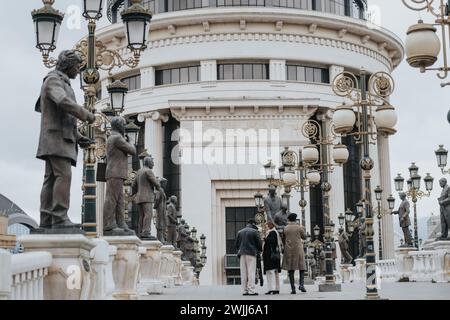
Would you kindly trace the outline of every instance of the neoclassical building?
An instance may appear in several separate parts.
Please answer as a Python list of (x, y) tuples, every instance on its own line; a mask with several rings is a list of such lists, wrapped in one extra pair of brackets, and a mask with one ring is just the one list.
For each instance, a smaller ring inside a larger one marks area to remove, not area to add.
[[(401, 41), (390, 31), (372, 26), (365, 20), (367, 5), (365, 0), (143, 0), (143, 4), (153, 12), (147, 51), (143, 53), (139, 67), (135, 69), (116, 69), (112, 75), (103, 74), (99, 94), (98, 109), (104, 108), (108, 102), (107, 85), (114, 80), (121, 80), (129, 85), (125, 114), (141, 127), (138, 152), (146, 149), (155, 159), (155, 174), (169, 179), (168, 194), (179, 196), (180, 210), (188, 222), (207, 237), (207, 265), (201, 273), (202, 284), (234, 284), (239, 274), (225, 256), (235, 254), (234, 241), (236, 234), (255, 213), (254, 194), (258, 192), (266, 193), (267, 185), (262, 167), (269, 159), (279, 161), (280, 151), (287, 146), (296, 151), (310, 142), (299, 131), (305, 121), (312, 118), (326, 125), (331, 120), (332, 110), (344, 101), (332, 93), (330, 82), (336, 75), (345, 70), (356, 72), (363, 66), (370, 74), (380, 71), (391, 73), (403, 59), (404, 51)], [(336, 168), (330, 177), (332, 188), (330, 199), (331, 214), (337, 226), (337, 215), (350, 207), (353, 211), (362, 194), (362, 178), (359, 167), (362, 147), (349, 138), (342, 140), (349, 147), (350, 159), (346, 165)], [(125, 36), (119, 13), (129, 3), (123, 0), (109, 0), (108, 12), (111, 24), (99, 31), (98, 38), (108, 47), (127, 53)], [(382, 206), (386, 207), (386, 200), (391, 190), (390, 184), (389, 137), (379, 135), (377, 145), (371, 145), (371, 154), (376, 163), (371, 186), (380, 185), (384, 190)], [(307, 195), (306, 226), (309, 232), (316, 225), (323, 226), (321, 188), (312, 188)], [(391, 215), (382, 220), (384, 258), (394, 258), (393, 223)], [(292, 192), (291, 211), (298, 213), (299, 193)], [(353, 239), (353, 253), (357, 254), (357, 239)], [(375, 244), (378, 245), (378, 230), (375, 222)]]

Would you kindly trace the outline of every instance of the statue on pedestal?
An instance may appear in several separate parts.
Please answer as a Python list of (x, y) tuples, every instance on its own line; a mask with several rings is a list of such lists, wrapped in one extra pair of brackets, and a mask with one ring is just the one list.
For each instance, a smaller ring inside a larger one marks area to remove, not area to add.
[(366, 255), (367, 246), (366, 235), (366, 229), (365, 218), (361, 217), (359, 220), (359, 224), (358, 228), (359, 232), (359, 254), (358, 258), (364, 258)]
[(264, 199), (264, 211), (266, 212), (267, 220), (268, 221), (273, 221), (273, 216), (280, 211), (282, 206), (282, 202), (281, 197), (277, 196), (276, 193), (276, 187), (274, 186), (269, 186), (269, 190), (268, 194)]
[(106, 157), (107, 161), (106, 172), (106, 193), (103, 211), (104, 231), (104, 235), (115, 236), (134, 235), (134, 231), (129, 229), (125, 221), (125, 216), (124, 181), (128, 179), (128, 155), (136, 155), (136, 150), (134, 145), (127, 141), (130, 139), (125, 135), (125, 127), (126, 123), (124, 118), (120, 117), (114, 117), (111, 121), (111, 133), (107, 140), (106, 149)]
[(132, 185), (133, 192), (132, 196), (136, 194), (135, 202), (138, 206), (139, 215), (138, 224), (138, 235), (144, 239), (155, 240), (157, 239), (151, 236), (151, 224), (153, 216), (153, 205), (155, 201), (155, 189), (163, 193), (163, 191), (152, 170), (154, 166), (154, 161), (152, 157), (144, 157), (143, 166), (138, 172), (136, 178), (133, 182), (133, 187)]
[(447, 183), (447, 178), (442, 178), (439, 182), (442, 189), (441, 195), (438, 200), (440, 207), (441, 232), (441, 236), (438, 240), (450, 240), (448, 237), (448, 231), (450, 227), (450, 187)]
[(171, 196), (169, 200), (169, 204), (167, 206), (167, 216), (168, 220), (167, 231), (167, 242), (175, 247), (177, 247), (177, 210), (176, 205), (177, 207), (177, 197), (175, 196)]
[(342, 263), (345, 264), (351, 264), (353, 259), (350, 253), (349, 252), (349, 239), (347, 234), (342, 227), (339, 230), (338, 241), (341, 253), (342, 259)]
[(398, 214), (399, 216), (399, 222), (404, 234), (404, 245), (401, 246), (406, 246), (408, 247), (413, 246), (412, 241), (412, 237), (409, 228), (410, 224), (411, 226), (410, 216), (409, 218), (410, 210), (410, 204), (408, 200), (407, 201), (406, 193), (402, 192), (398, 195), (402, 201), (399, 207), (398, 211), (394, 211), (393, 214)]
[(36, 157), (45, 161), (45, 175), (40, 198), (40, 227), (37, 232), (50, 232), (49, 228), (58, 229), (60, 233), (81, 233), (81, 226), (71, 222), (68, 216), (70, 200), (71, 166), (76, 166), (78, 151), (78, 145), (82, 148), (86, 148), (95, 142), (80, 134), (77, 128), (77, 119), (91, 123), (95, 122), (95, 116), (82, 106), (77, 104), (75, 95), (69, 79), (75, 79), (79, 73), (82, 58), (76, 51), (68, 50), (60, 53), (55, 70), (51, 71), (44, 79), (40, 95), (35, 106), (35, 111), (41, 113), (41, 124), (38, 149)]
[(178, 248), (183, 252), (182, 256), (182, 260), (188, 260), (186, 253), (186, 245), (189, 235), (186, 230), (185, 225), (186, 223), (184, 219), (181, 219), (181, 222), (178, 228), (177, 232), (178, 238), (177, 236)]
[(166, 214), (167, 198), (165, 193), (165, 189), (167, 185), (167, 179), (161, 177), (159, 180), (161, 190), (157, 190), (155, 194), (155, 204), (154, 209), (156, 209), (156, 220), (157, 238), (163, 245), (166, 241), (166, 237), (165, 233), (167, 228), (167, 218)]

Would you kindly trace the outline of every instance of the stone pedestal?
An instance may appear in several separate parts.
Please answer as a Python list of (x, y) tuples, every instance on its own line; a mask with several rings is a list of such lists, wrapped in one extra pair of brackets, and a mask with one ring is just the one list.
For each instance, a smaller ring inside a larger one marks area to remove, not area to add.
[(175, 262), (175, 267), (174, 282), (175, 286), (179, 286), (183, 285), (182, 276), (182, 274), (181, 276), (183, 266), (181, 258), (182, 253), (183, 252), (179, 250), (175, 250), (173, 253)]
[(433, 280), (437, 282), (450, 282), (450, 241), (445, 241), (440, 240), (429, 243), (424, 249), (431, 250), (435, 251), (434, 259), (430, 263), (435, 271), (434, 275)]
[(412, 252), (417, 251), (417, 248), (413, 247), (399, 247), (395, 250), (396, 262), (398, 273), (397, 280), (400, 281), (410, 281), (410, 276), (412, 275), (414, 263), (413, 258), (408, 252)]
[(161, 258), (161, 254), (160, 249), (162, 245), (160, 241), (143, 241), (141, 246), (145, 248), (146, 250), (145, 254), (141, 255), (140, 260), (140, 281), (138, 286), (140, 292), (144, 292), (147, 294), (162, 294), (163, 283), (160, 279)]
[(194, 268), (189, 261), (182, 261), (182, 277), (183, 285), (193, 285), (193, 282), (195, 277), (194, 272)]
[(161, 280), (166, 288), (169, 288), (174, 287), (174, 279), (173, 275), (175, 266), (175, 261), (173, 253), (175, 249), (172, 245), (165, 245), (161, 247), (161, 257), (160, 276)]
[(114, 299), (125, 300), (131, 300), (138, 299), (137, 285), (140, 261), (139, 260), (139, 246), (142, 242), (135, 236), (126, 236), (122, 237), (104, 237), (103, 239), (107, 241), (111, 245), (115, 246), (117, 248), (117, 252), (113, 262), (112, 270), (113, 272), (113, 277), (115, 285), (115, 289), (113, 295), (112, 295)]
[(112, 295), (114, 291), (115, 286), (112, 271), (112, 262), (117, 251), (116, 247), (108, 245), (108, 242), (103, 239), (93, 239), (93, 241), (97, 246), (90, 252), (93, 259), (91, 264), (92, 270), (91, 274), (92, 292), (90, 299), (97, 300), (112, 299)]
[(351, 264), (341, 264), (340, 267), (341, 276), (342, 280), (342, 283), (350, 283), (351, 281), (351, 273), (350, 268), (354, 266)]
[(0, 300), (7, 300), (10, 298), (12, 281), (11, 258), (11, 252), (7, 251), (0, 248)]
[(45, 251), (51, 253), (53, 257), (52, 264), (48, 269), (48, 274), (44, 280), (44, 300), (84, 300), (89, 299), (92, 292), (91, 274), (92, 270), (91, 265), (91, 257), (90, 252), (96, 246), (95, 242), (81, 235), (25, 235), (18, 238), (23, 245), (26, 252)]

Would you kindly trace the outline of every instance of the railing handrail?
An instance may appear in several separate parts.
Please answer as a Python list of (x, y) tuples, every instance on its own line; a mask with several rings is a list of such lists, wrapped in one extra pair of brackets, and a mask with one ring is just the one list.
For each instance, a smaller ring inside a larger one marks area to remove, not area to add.
[(12, 275), (14, 275), (22, 273), (40, 269), (49, 267), (52, 263), (52, 254), (48, 252), (26, 252), (28, 253), (23, 253), (12, 255), (11, 262), (11, 271)]

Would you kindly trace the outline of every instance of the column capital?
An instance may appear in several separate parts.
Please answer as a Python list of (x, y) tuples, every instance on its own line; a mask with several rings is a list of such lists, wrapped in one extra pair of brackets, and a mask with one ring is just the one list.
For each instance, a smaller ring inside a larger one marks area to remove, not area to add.
[(167, 114), (162, 114), (158, 111), (151, 111), (153, 112), (142, 113), (138, 115), (137, 119), (140, 123), (144, 122), (148, 119), (152, 119), (154, 121), (161, 121), (165, 123), (168, 122), (169, 118), (169, 115)]

